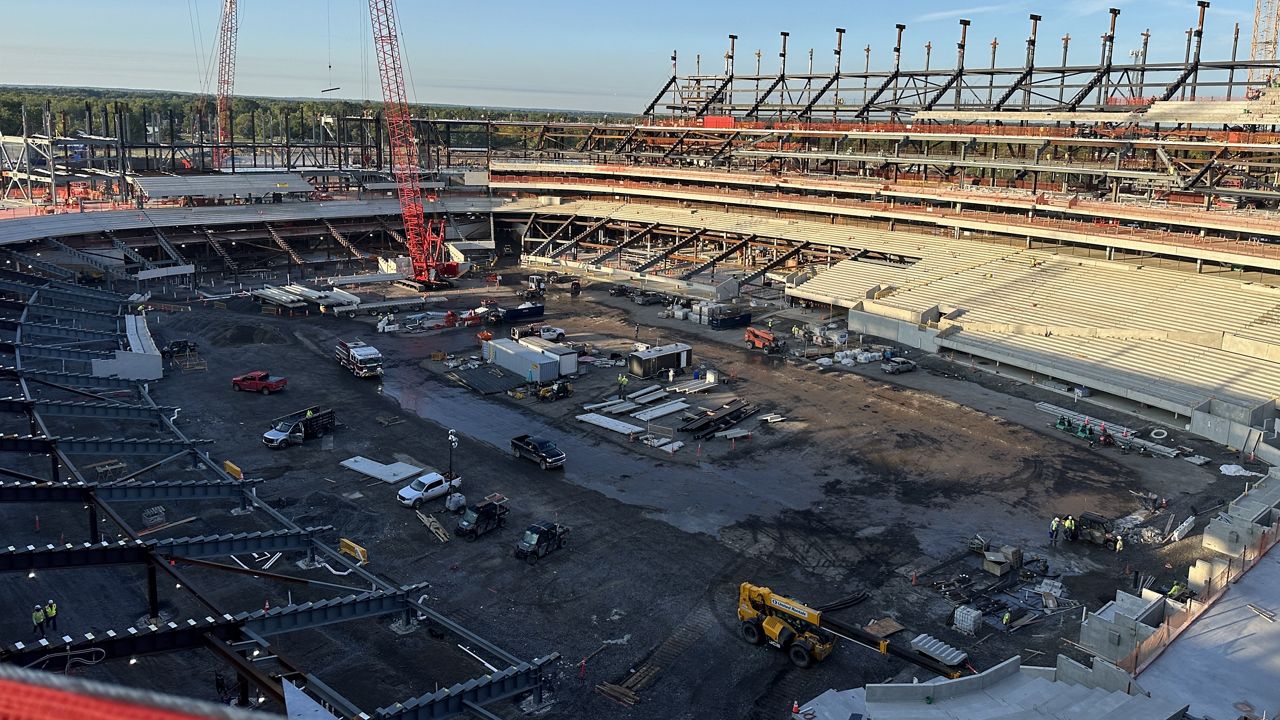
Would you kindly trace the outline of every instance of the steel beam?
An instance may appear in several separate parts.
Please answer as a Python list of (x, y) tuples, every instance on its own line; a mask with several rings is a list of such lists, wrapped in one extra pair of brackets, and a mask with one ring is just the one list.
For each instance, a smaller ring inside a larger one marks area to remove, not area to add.
[(81, 296), (114, 301), (121, 303), (127, 302), (128, 296), (123, 294), (97, 288), (86, 287), (72, 282), (52, 280), (39, 276), (12, 270), (0, 271), (0, 277), (26, 283), (30, 285), (74, 293)]
[(538, 688), (541, 684), (543, 670), (561, 658), (557, 652), (546, 656), (505, 669), (491, 674), (376, 710), (375, 717), (381, 720), (441, 720), (461, 715), (474, 707), (481, 707), (496, 702), (509, 699)]
[(151, 554), (145, 543), (135, 540), (122, 540), (113, 542), (56, 545), (50, 544), (42, 547), (28, 546), (21, 548), (10, 546), (5, 550), (0, 550), (0, 572), (12, 572), (33, 570), (62, 569), (97, 566), (146, 563)]
[(49, 305), (37, 303), (26, 304), (28, 317), (42, 317), (63, 320), (88, 320), (105, 322), (114, 325), (118, 323), (119, 315), (60, 306)]
[(89, 362), (95, 359), (109, 359), (113, 357), (113, 353), (59, 347), (0, 340), (0, 349), (15, 353), (19, 353), (28, 358), (41, 358), (85, 362)]
[(138, 387), (139, 381), (112, 377), (100, 377), (86, 374), (64, 373), (55, 371), (24, 369), (20, 370), (10, 366), (0, 366), (0, 378), (16, 380), (20, 378), (46, 385), (57, 387), (86, 387), (108, 389), (127, 389), (132, 390)]
[(128, 485), (99, 486), (94, 489), (94, 495), (107, 502), (128, 501), (175, 500), (220, 498), (239, 499), (249, 489), (262, 481), (260, 479), (228, 482), (202, 482), (198, 481), (184, 482), (176, 481), (143, 483)]
[(212, 440), (202, 439), (183, 441), (168, 439), (146, 438), (80, 438), (76, 437), (66, 438), (54, 438), (59, 449), (66, 454), (115, 455), (156, 455), (171, 455), (188, 448), (192, 444), (210, 444)]
[(657, 265), (670, 256), (700, 239), (706, 232), (705, 228), (696, 230), (687, 237), (677, 242), (654, 257), (638, 266), (634, 268), (634, 272), (643, 272)]
[(628, 248), (634, 245), (649, 236), (659, 225), (659, 223), (652, 223), (606, 252), (590, 261), (593, 264), (602, 264), (606, 261), (618, 255)]
[(48, 337), (56, 337), (74, 340), (91, 341), (98, 340), (103, 341), (116, 340), (124, 334), (117, 331), (98, 330), (40, 323), (27, 322), (20, 325), (24, 336), (33, 335)]
[(51, 483), (44, 481), (10, 482), (0, 481), (0, 503), (23, 502), (84, 502), (90, 494), (106, 502), (229, 498), (238, 499), (248, 489), (262, 481), (259, 480), (223, 482), (175, 481), (142, 483), (127, 485), (96, 485), (88, 483)]
[(87, 633), (78, 636), (64, 635), (52, 641), (44, 639), (34, 642), (20, 642), (9, 644), (0, 649), (0, 662), (26, 666), (31, 665), (54, 653), (77, 652), (92, 649), (102, 650), (105, 659), (121, 658), (163, 652), (173, 652), (199, 648), (206, 645), (206, 633), (225, 640), (239, 639), (239, 626), (229, 614), (219, 617), (209, 616), (142, 628), (130, 626), (119, 631), (109, 630), (99, 633)]
[(574, 236), (565, 244), (555, 249), (550, 251), (548, 257), (557, 258), (566, 253), (576, 246), (589, 236), (612, 220), (610, 217), (605, 217), (592, 224), (586, 229)]
[(100, 418), (116, 420), (156, 421), (159, 413), (172, 415), (179, 410), (175, 407), (164, 407), (154, 408), (146, 406), (100, 402), (87, 402), (27, 399), (16, 397), (0, 398), (0, 412), (24, 412), (33, 409), (45, 416), (62, 416), (88, 418)]
[(403, 612), (408, 609), (409, 595), (429, 586), (424, 583), (388, 591), (370, 592), (298, 605), (287, 606), (237, 615), (237, 619), (247, 628), (265, 637), (277, 634), (315, 628), (350, 620), (356, 620)]
[(190, 537), (158, 540), (148, 543), (159, 555), (198, 558), (257, 552), (280, 552), (309, 550), (316, 534), (333, 530), (333, 526), (310, 527), (300, 531), (284, 530)]

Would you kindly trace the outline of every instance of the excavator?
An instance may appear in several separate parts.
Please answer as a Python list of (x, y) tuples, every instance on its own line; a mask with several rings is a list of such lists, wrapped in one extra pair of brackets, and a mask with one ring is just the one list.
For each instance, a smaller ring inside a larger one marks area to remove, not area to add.
[(823, 616), (823, 612), (793, 599), (775, 594), (770, 588), (744, 582), (740, 585), (738, 612), (741, 638), (754, 645), (768, 644), (785, 652), (796, 667), (808, 668), (830, 656), (838, 637), (887, 655), (893, 655), (946, 678), (953, 679), (962, 677), (963, 671), (915, 651), (895, 645), (858, 627), (844, 624)]

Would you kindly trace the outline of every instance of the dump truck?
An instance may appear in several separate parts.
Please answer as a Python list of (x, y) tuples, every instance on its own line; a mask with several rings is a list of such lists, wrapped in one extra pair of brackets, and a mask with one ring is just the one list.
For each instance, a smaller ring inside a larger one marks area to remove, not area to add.
[(847, 625), (826, 617), (823, 612), (794, 599), (775, 594), (770, 588), (742, 582), (739, 590), (738, 615), (740, 636), (751, 645), (767, 644), (785, 652), (796, 667), (807, 668), (825, 659), (834, 650), (836, 638), (842, 638), (887, 655), (893, 655), (947, 678), (959, 678), (963, 671), (915, 651), (898, 646), (855, 625)]
[(268, 448), (278, 449), (301, 443), (309, 439), (325, 435), (336, 427), (336, 415), (334, 410), (316, 405), (294, 412), (271, 421), (271, 428), (262, 435), (263, 442)]
[(455, 535), (472, 541), (493, 530), (504, 527), (506, 523), (506, 516), (509, 512), (507, 505), (507, 498), (499, 493), (493, 493), (477, 504), (469, 506), (458, 521), (455, 528)]
[(485, 320), (493, 324), (518, 322), (534, 318), (541, 317), (545, 314), (545, 306), (539, 303), (525, 302), (513, 308), (494, 307), (490, 312), (485, 313)]
[(541, 558), (567, 545), (570, 528), (561, 524), (552, 522), (541, 522), (530, 525), (515, 545), (514, 552), (514, 557), (525, 560), (530, 564), (535, 564)]
[(361, 341), (340, 341), (335, 349), (335, 358), (344, 367), (358, 377), (374, 377), (383, 375), (383, 357), (377, 349)]
[(267, 371), (259, 370), (240, 375), (232, 379), (232, 388), (236, 391), (258, 392), (265, 395), (284, 390), (287, 386), (287, 377), (273, 376)]

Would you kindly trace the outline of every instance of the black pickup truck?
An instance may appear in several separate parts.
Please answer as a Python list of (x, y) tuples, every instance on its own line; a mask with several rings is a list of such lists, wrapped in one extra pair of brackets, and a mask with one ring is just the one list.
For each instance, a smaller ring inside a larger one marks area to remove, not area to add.
[(530, 564), (535, 564), (539, 559), (554, 551), (562, 548), (567, 544), (570, 531), (569, 527), (554, 522), (541, 522), (530, 525), (515, 546), (513, 555), (518, 559), (524, 559)]
[(472, 541), (493, 530), (504, 527), (509, 509), (506, 504), (507, 499), (503, 494), (496, 493), (488, 496), (481, 502), (468, 507), (457, 523), (455, 529), (455, 535)]
[(567, 456), (551, 441), (529, 435), (522, 435), (511, 439), (511, 448), (514, 457), (519, 458), (524, 457), (536, 461), (543, 470), (563, 466)]

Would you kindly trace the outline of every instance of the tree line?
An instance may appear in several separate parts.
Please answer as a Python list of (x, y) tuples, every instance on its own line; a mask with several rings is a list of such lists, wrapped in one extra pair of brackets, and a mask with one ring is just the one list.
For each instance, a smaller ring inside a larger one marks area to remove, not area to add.
[[(177, 92), (88, 88), (49, 88), (0, 86), (0, 134), (22, 134), (24, 109), (28, 133), (45, 133), (44, 107), (49, 104), (53, 133), (64, 136), (84, 131), (99, 135), (115, 135), (118, 116), (122, 121), (126, 136), (135, 141), (169, 142), (203, 132), (212, 136), (217, 103), (213, 97)], [(355, 116), (372, 117), (381, 111), (381, 102), (298, 98), (236, 97), (231, 107), (236, 140), (302, 139), (306, 140), (331, 139), (339, 129), (338, 124), (324, 119)], [(605, 113), (528, 109), (427, 105), (413, 105), (411, 115), (434, 119), (589, 122), (604, 119)], [(359, 130), (345, 126), (340, 129), (348, 135)], [(624, 121), (631, 119), (612, 114), (609, 119)]]

